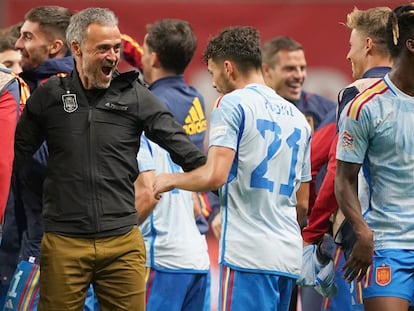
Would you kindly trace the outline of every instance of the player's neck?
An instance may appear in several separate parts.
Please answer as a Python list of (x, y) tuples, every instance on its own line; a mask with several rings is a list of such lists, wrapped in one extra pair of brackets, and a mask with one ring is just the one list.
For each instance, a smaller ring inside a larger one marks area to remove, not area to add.
[(414, 96), (414, 66), (410, 63), (406, 62), (403, 60), (395, 61), (395, 62), (389, 76), (391, 80), (398, 89), (404, 93), (410, 96)]
[(160, 69), (156, 69), (158, 70), (153, 70), (152, 74), (151, 75), (151, 84), (155, 82), (160, 79), (172, 76), (174, 76), (178, 75), (172, 72), (167, 71)]
[(249, 84), (259, 84), (266, 85), (262, 74), (260, 73), (255, 72), (247, 75), (241, 76), (240, 77), (236, 83), (237, 88), (242, 88)]
[(385, 57), (381, 55), (376, 55), (378, 56), (373, 56), (367, 60), (367, 69), (375, 67), (392, 67), (392, 61), (390, 57)]

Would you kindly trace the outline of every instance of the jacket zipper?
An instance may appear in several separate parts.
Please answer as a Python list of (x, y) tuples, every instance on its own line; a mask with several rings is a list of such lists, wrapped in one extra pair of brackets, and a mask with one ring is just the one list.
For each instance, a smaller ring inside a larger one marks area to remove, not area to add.
[(88, 129), (89, 135), (89, 155), (88, 153), (89, 159), (89, 165), (90, 165), (89, 169), (90, 179), (91, 194), (92, 202), (91, 200), (92, 207), (91, 205), (92, 213), (92, 220), (91, 222), (94, 228), (94, 232), (100, 232), (100, 224), (98, 214), (98, 202), (97, 198), (96, 185), (95, 176), (93, 173), (96, 169), (96, 159), (94, 159), (94, 155), (95, 151), (94, 149), (95, 145), (94, 146), (93, 131), (94, 131), (93, 126), (93, 119), (92, 121), (93, 113), (93, 105), (89, 102), (88, 121), (89, 125)]

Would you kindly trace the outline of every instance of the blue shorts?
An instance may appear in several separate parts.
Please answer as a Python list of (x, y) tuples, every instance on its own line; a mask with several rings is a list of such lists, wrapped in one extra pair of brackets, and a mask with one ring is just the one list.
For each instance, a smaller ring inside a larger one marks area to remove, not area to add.
[(414, 304), (414, 250), (385, 249), (387, 250), (382, 250), (374, 251), (373, 263), (369, 270), (367, 287), (363, 288), (363, 299), (374, 297), (396, 297), (408, 300), (412, 307)]
[(146, 311), (163, 311), (167, 310), (172, 311), (179, 311), (183, 310), (190, 311), (196, 311), (203, 310), (206, 297), (206, 293), (208, 277), (208, 273), (180, 273), (159, 271), (151, 268), (146, 268)]
[[(5, 300), (4, 309), (2, 309), (0, 305), (0, 310), (7, 311), (37, 310), (37, 308), (39, 297), (39, 281), (40, 269), (38, 264), (27, 261), (21, 261), (18, 265), (11, 283)], [(84, 311), (99, 311), (100, 309), (92, 286), (90, 286), (85, 303)]]
[(21, 261), (18, 265), (15, 273), (10, 284), (5, 301), (4, 310), (16, 311), (25, 310), (36, 310), (39, 298), (38, 294), (39, 288), (39, 280), (40, 270), (39, 265), (26, 261)]
[(263, 310), (272, 310), (285, 311), (289, 310), (290, 301), (293, 289), (296, 283), (296, 279), (290, 277), (277, 275), (247, 272), (234, 270), (224, 265), (220, 265), (220, 276), (221, 280), (219, 294), (219, 311), (240, 311)]

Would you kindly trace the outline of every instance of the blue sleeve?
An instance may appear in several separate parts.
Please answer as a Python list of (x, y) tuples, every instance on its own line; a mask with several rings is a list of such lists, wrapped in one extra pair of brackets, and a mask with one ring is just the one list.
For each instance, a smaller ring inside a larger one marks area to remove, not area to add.
[(143, 133), (141, 136), (140, 143), (140, 148), (137, 156), (138, 168), (140, 172), (155, 170), (155, 165), (154, 160), (152, 155), (152, 151), (150, 143)]
[(301, 182), (307, 182), (311, 181), (312, 178), (311, 173), (311, 164), (310, 151), (311, 139), (309, 139), (306, 145), (304, 160), (302, 167)]
[(218, 146), (227, 147), (237, 151), (237, 146), (239, 134), (243, 126), (243, 121), (244, 117), (243, 110), (238, 104), (239, 100), (238, 96), (224, 96), (221, 101), (219, 106), (211, 113), (210, 120), (209, 147), (213, 145)]
[(370, 115), (372, 115), (367, 104), (362, 109), (358, 119), (352, 118), (348, 116), (345, 110), (349, 107), (347, 105), (340, 117), (339, 126), (339, 135), (337, 147), (337, 159), (346, 162), (362, 164), (366, 154), (369, 142), (371, 119)]

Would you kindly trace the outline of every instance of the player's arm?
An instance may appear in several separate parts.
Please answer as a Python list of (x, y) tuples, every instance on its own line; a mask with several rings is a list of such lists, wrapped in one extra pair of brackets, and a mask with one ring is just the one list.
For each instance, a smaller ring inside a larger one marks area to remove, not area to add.
[(219, 240), (221, 236), (222, 227), (221, 222), (221, 213), (219, 212), (220, 213), (216, 214), (211, 222), (211, 226), (210, 224), (213, 233), (216, 239)]
[(309, 195), (310, 183), (308, 182), (302, 182), (299, 188), (296, 193), (297, 201), (296, 209), (297, 213), (297, 220), (300, 227), (302, 227), (306, 225), (307, 214), (309, 202)]
[(177, 188), (186, 190), (199, 192), (213, 190), (217, 189), (223, 185), (227, 180), (235, 154), (235, 150), (225, 147), (213, 146), (209, 148), (207, 161), (205, 164), (189, 172), (174, 174), (161, 174), (156, 177), (156, 181), (154, 185), (154, 193), (157, 198), (159, 198), (160, 193), (172, 190), (173, 188)]
[(134, 184), (135, 190), (135, 206), (138, 216), (138, 223), (140, 224), (145, 221), (145, 220), (151, 213), (154, 208), (159, 201), (155, 199), (153, 191), (153, 186), (155, 179), (155, 170), (150, 170), (146, 171), (140, 173)]
[(339, 208), (340, 208), (347, 219), (351, 224), (356, 236), (356, 241), (349, 258), (343, 267), (344, 272), (344, 276), (349, 282), (356, 278), (360, 281), (365, 274), (372, 261), (373, 249), (373, 234), (363, 218), (357, 192), (357, 187), (358, 173), (362, 164), (345, 162), (337, 159), (337, 167), (335, 181), (335, 193)]
[(50, 95), (51, 84), (47, 87), (43, 85), (37, 88), (35, 93), (30, 96), (24, 109), (16, 128), (14, 150), (15, 153), (13, 167), (15, 169), (20, 169), (27, 161), (31, 159), (33, 155), (39, 148), (44, 141), (45, 137), (43, 129), (45, 125), (42, 116), (42, 105), (47, 105), (46, 103), (49, 99), (53, 100)]

